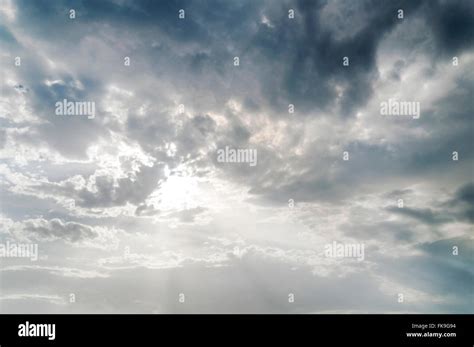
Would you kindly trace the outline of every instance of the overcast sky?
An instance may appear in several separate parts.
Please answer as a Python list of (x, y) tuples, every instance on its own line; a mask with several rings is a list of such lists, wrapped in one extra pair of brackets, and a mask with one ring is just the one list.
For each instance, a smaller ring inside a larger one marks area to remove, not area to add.
[[(39, 259), (0, 257), (0, 312), (5, 313), (168, 313), (173, 312), (344, 313), (473, 313), (474, 261), (473, 227), (474, 217), (473, 97), (474, 81), (474, 1), (462, 1), (295, 1), (160, 1), (142, 0), (20, 1), (0, 0), (0, 154), (0, 243), (37, 244)], [(55, 103), (62, 100), (95, 102), (95, 117), (56, 115)], [(217, 150), (227, 148), (257, 150), (258, 164), (218, 162)], [(381, 104), (390, 100), (418, 103), (420, 117), (381, 115)], [(326, 256), (325, 246), (332, 243), (364, 245), (364, 259)]]

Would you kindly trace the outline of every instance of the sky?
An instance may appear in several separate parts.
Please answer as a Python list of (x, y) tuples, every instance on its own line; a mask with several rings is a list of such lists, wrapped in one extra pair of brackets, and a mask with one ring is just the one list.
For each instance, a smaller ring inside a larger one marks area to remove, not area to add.
[[(0, 313), (472, 313), (474, 309), (474, 159), (473, 155), (474, 57), (474, 2), (467, 0), (399, 1), (195, 0), (191, 1), (111, 0), (50, 1), (0, 0)], [(90, 102), (95, 113), (70, 115), (56, 108), (64, 100), (71, 103)], [(255, 166), (244, 160), (218, 159), (218, 152), (227, 148), (256, 154)], [(2, 247), (37, 246), (37, 258), (1, 253)], [(382, 105), (414, 105), (410, 112), (382, 111)], [(328, 254), (338, 246), (356, 247), (362, 254)]]

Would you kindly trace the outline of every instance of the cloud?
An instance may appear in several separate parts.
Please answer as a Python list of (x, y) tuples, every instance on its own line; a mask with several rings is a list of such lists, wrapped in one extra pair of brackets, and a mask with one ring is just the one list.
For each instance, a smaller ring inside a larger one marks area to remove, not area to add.
[(178, 212), (173, 213), (167, 216), (173, 218), (177, 218), (180, 222), (185, 223), (193, 223), (195, 220), (196, 216), (197, 216), (205, 211), (206, 211), (206, 209), (202, 207), (197, 207), (195, 208), (185, 209)]
[[(163, 165), (157, 164), (150, 166), (142, 165), (139, 169), (131, 174), (127, 177), (116, 177), (106, 174), (97, 173), (91, 176), (89, 176), (87, 186), (83, 187), (77, 187), (75, 183), (71, 181), (64, 181), (60, 183), (53, 183), (49, 182), (41, 184), (40, 190), (47, 192), (53, 191), (57, 193), (74, 199), (77, 205), (90, 208), (95, 207), (102, 207), (121, 206), (129, 202), (137, 205), (143, 202), (160, 184), (160, 179), (164, 179), (163, 172)], [(78, 178), (84, 183), (84, 178)]]
[(80, 241), (87, 238), (96, 238), (98, 235), (91, 227), (77, 223), (69, 222), (63, 223), (60, 219), (44, 220), (41, 219), (37, 220), (27, 220), (24, 225), (24, 230), (31, 233), (33, 238), (42, 239), (63, 239), (67, 241), (74, 242)]
[(42, 218), (33, 218), (16, 221), (3, 217), (1, 223), (3, 240), (12, 240), (19, 243), (30, 242), (39, 243), (40, 259), (48, 258), (48, 253), (51, 254), (55, 253), (54, 248), (58, 241), (62, 241), (62, 247), (78, 246), (82, 248), (110, 250), (117, 249), (120, 234), (122, 230), (111, 227), (92, 225), (71, 221), (67, 221), (57, 218), (46, 219)]
[(430, 209), (403, 208), (391, 207), (387, 209), (391, 212), (413, 218), (423, 223), (431, 225), (435, 225), (445, 223), (452, 221), (452, 219), (441, 216), (435, 213)]
[(445, 203), (444, 206), (454, 206), (462, 209), (461, 213), (461, 218), (466, 220), (472, 224), (474, 221), (474, 183), (469, 183), (459, 188), (456, 192), (455, 196), (452, 200)]
[(417, 208), (405, 207), (401, 208), (395, 207), (388, 207), (387, 210), (392, 213), (412, 218), (425, 224), (434, 226), (453, 222), (456, 220), (472, 223), (473, 206), (474, 202), (473, 198), (474, 188), (473, 183), (468, 183), (458, 188), (452, 195), (452, 198), (436, 203), (443, 209), (438, 211), (428, 208)]
[[(0, 96), (0, 147), (1, 237), (38, 242), (41, 256), (37, 267), (26, 267), (22, 259), (7, 259), (10, 269), (2, 272), (2, 283), (6, 283), (4, 311), (19, 312), (31, 307), (42, 312), (468, 312), (472, 307), (466, 289), (472, 279), (469, 237), (474, 219), (472, 133), (474, 40), (471, 33), (473, 8), (471, 1), (278, 1), (128, 1), (20, 1), (0, 4), (2, 56), (2, 92)], [(323, 257), (323, 245), (334, 241), (365, 244), (365, 262)], [(54, 104), (60, 100), (95, 101), (96, 118), (56, 116)], [(420, 119), (380, 115), (380, 103), (392, 99), (420, 102)], [(217, 149), (227, 147), (257, 149), (258, 165), (217, 162)], [(73, 307), (57, 298), (78, 290), (83, 298)], [(398, 305), (396, 294), (406, 292), (407, 305)], [(175, 297), (185, 291), (188, 302), (181, 307)], [(290, 290), (297, 297), (293, 306), (287, 302)], [(452, 256), (452, 245), (459, 245), (460, 255)], [(178, 19), (178, 9), (185, 9), (186, 19)], [(76, 9), (76, 19), (69, 19), (69, 9)], [(128, 262), (124, 259), (125, 248), (132, 254)], [(397, 18), (398, 9), (404, 9), (404, 19)], [(288, 9), (295, 10), (295, 18), (288, 18)], [(21, 57), (21, 66), (15, 66), (15, 57)], [(349, 66), (343, 66), (343, 57), (349, 57)], [(399, 199), (404, 199), (404, 208), (396, 206)], [(234, 67), (234, 57), (239, 57), (240, 65)]]

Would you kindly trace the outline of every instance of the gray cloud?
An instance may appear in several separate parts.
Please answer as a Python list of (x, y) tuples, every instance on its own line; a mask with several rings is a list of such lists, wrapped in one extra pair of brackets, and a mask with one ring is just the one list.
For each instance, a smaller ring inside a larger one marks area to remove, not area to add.
[(59, 219), (46, 220), (42, 219), (37, 219), (35, 220), (27, 220), (24, 224), (24, 230), (30, 234), (28, 235), (34, 239), (43, 240), (50, 240), (61, 239), (72, 242), (83, 241), (81, 240), (94, 238), (98, 236), (97, 232), (89, 226), (73, 222), (64, 222)]

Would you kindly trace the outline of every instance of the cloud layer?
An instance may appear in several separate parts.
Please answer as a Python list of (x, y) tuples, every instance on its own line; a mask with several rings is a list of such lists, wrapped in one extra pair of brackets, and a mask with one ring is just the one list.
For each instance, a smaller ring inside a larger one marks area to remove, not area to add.
[[(472, 1), (238, 1), (130, 1), (126, 0), (80, 1), (2, 1), (0, 5), (1, 84), (0, 121), (1, 242), (37, 243), (40, 259), (0, 258), (0, 311), (12, 312), (372, 312), (464, 313), (473, 311), (473, 255), (474, 187), (473, 126), (474, 6)], [(55, 104), (64, 100), (95, 103), (95, 117), (56, 115)], [(259, 152), (257, 165), (217, 161), (217, 151), (226, 147)], [(335, 243), (364, 245), (365, 260), (325, 256), (325, 246)], [(421, 117), (381, 115), (381, 102), (418, 102)]]

